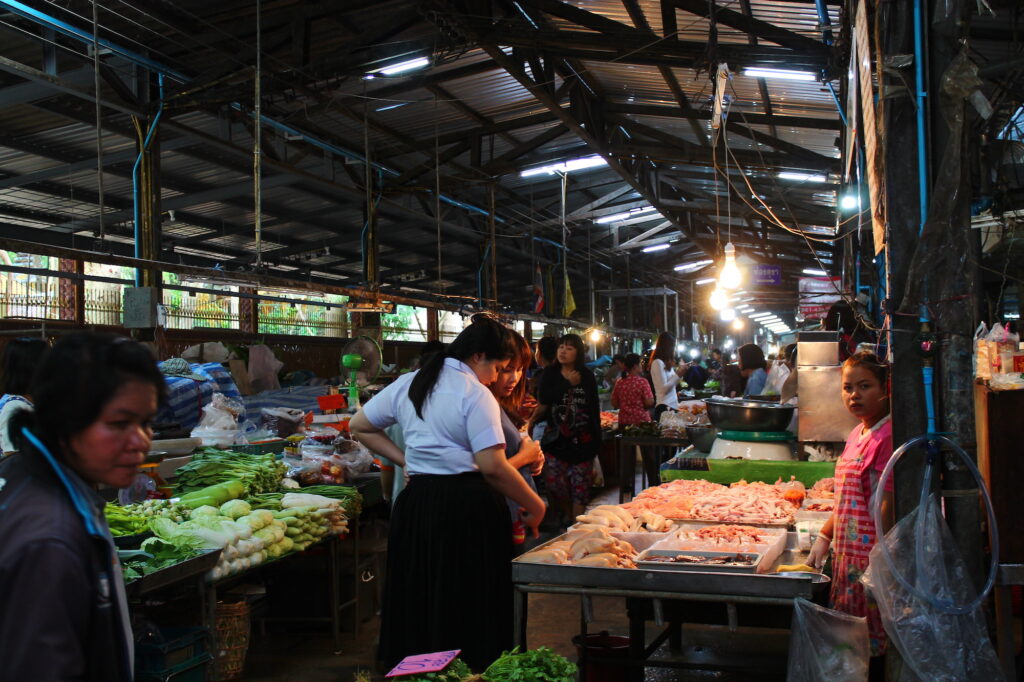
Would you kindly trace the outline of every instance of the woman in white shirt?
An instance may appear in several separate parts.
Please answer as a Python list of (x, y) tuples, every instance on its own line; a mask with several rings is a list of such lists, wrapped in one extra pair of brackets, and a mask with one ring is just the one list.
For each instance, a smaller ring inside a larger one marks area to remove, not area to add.
[(8, 433), (8, 425), (13, 415), (22, 410), (32, 410), (33, 406), (30, 387), (36, 369), (49, 349), (49, 345), (44, 340), (35, 338), (16, 338), (7, 342), (0, 357), (0, 370), (3, 374), (0, 378), (0, 388), (3, 394), (0, 398), (0, 448), (3, 454), (9, 454), (16, 449)]
[(667, 332), (662, 332), (659, 336), (652, 354), (649, 369), (654, 389), (656, 405), (664, 405), (673, 409), (678, 409), (679, 405), (677, 393), (677, 387), (688, 366), (685, 362), (676, 364), (675, 353), (676, 340), (674, 336)]
[[(404, 375), (367, 403), (349, 424), (353, 435), (373, 451), (406, 468), (410, 481), (398, 497), (392, 513), (378, 659), (387, 667), (412, 654), (461, 649), (461, 657), (473, 668), (481, 671), (512, 645), (511, 520), (503, 498), (511, 498), (524, 508), (523, 520), (535, 537), (545, 510), (543, 502), (507, 460), (499, 406), (488, 387), (515, 353), (511, 332), (489, 316), (479, 315), (449, 346), (418, 371)], [(394, 423), (401, 424), (405, 440), (404, 454), (383, 431)]]

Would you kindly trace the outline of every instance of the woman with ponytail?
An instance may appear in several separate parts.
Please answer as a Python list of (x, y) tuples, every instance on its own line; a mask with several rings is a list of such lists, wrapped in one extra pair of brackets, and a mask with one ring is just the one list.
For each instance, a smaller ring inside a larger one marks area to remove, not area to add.
[[(509, 498), (524, 508), (523, 520), (534, 536), (545, 511), (543, 502), (507, 460), (499, 405), (489, 388), (516, 352), (513, 334), (492, 317), (478, 314), (445, 351), (430, 358), (420, 370), (402, 376), (370, 401), (349, 422), (353, 435), (371, 450), (406, 468), (410, 481), (395, 502), (391, 520), (378, 659), (387, 667), (412, 654), (461, 649), (461, 657), (472, 667), (481, 671), (512, 645), (511, 519), (503, 498)], [(396, 423), (401, 425), (405, 439), (404, 453), (389, 439), (383, 430)]]
[(165, 382), (149, 350), (137, 342), (110, 334), (80, 334), (65, 336), (48, 353), (37, 370), (31, 388), (35, 411), (18, 411), (8, 426), (18, 452), (0, 462), (0, 612), (0, 680), (72, 680), (90, 682), (130, 682), (133, 678), (133, 642), (120, 567), (104, 514), (104, 501), (95, 490), (100, 484), (119, 489), (131, 485), (152, 441), (151, 421), (165, 392)]

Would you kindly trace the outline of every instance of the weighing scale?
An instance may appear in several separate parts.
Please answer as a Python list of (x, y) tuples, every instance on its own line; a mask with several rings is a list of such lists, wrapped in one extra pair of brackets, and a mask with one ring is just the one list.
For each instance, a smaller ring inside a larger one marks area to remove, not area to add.
[(770, 432), (725, 430), (720, 432), (713, 444), (708, 459), (725, 459), (729, 458), (738, 459), (788, 461), (793, 459), (791, 443), (797, 438), (790, 431)]

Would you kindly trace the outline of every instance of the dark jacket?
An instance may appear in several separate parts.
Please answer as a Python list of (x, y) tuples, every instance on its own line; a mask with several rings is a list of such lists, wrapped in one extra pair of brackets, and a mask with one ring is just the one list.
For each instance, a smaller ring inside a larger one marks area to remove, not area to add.
[(545, 454), (574, 465), (591, 460), (599, 453), (601, 443), (600, 407), (595, 376), (588, 368), (581, 371), (581, 383), (574, 387), (562, 376), (561, 367), (557, 362), (547, 367), (541, 377), (538, 393), (538, 402), (548, 405), (547, 424), (541, 444)]
[(94, 513), (100, 537), (90, 536), (68, 493), (50, 465), (33, 448), (0, 461), (0, 600), (0, 682), (45, 681), (131, 682), (132, 642), (127, 639), (118, 586), (110, 580), (122, 580), (102, 512), (103, 500), (69, 469), (62, 467), (71, 484)]

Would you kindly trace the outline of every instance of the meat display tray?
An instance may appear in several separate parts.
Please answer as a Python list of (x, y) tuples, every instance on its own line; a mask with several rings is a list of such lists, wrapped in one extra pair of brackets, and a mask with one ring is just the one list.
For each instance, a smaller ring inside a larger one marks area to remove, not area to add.
[[(637, 565), (653, 570), (661, 570), (682, 571), (755, 573), (765, 555), (759, 553), (691, 550), (671, 550), (649, 549), (639, 555), (637, 559)], [(651, 557), (675, 557), (681, 555), (700, 557), (739, 557), (745, 560), (741, 564), (734, 563), (716, 564), (658, 561), (651, 561)]]
[[(813, 586), (810, 579), (785, 578), (769, 574), (759, 574), (728, 572), (664, 570), (664, 567), (612, 568), (530, 563), (517, 558), (512, 561), (513, 583), (559, 586), (574, 588), (599, 588), (628, 591), (661, 592), (782, 599), (806, 598), (811, 600)], [(799, 563), (800, 559), (787, 553), (781, 559), (788, 563)], [(534, 549), (539, 550), (565, 538), (561, 535)]]

